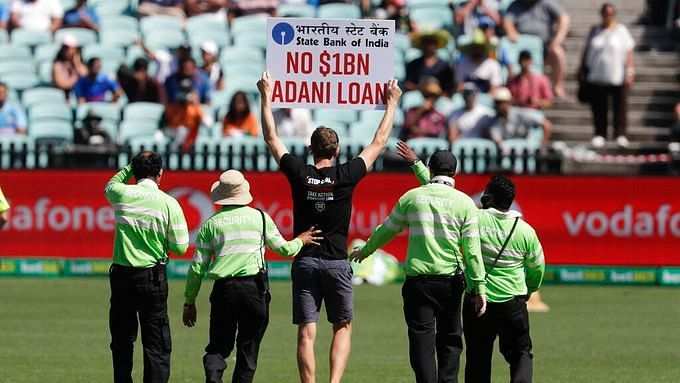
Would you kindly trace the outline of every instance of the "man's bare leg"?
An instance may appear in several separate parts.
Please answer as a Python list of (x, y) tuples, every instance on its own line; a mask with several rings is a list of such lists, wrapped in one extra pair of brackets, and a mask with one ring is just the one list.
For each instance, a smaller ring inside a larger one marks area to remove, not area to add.
[(351, 330), (352, 332), (351, 321), (334, 324), (333, 327), (333, 339), (330, 352), (330, 383), (340, 383), (342, 379), (349, 357), (351, 349)]
[(564, 48), (559, 45), (555, 46), (551, 46), (548, 52), (547, 59), (548, 63), (551, 67), (551, 79), (553, 83), (555, 94), (555, 96), (562, 98), (566, 96), (564, 84), (566, 65), (566, 54)]
[(306, 323), (298, 325), (297, 353), (298, 367), (301, 383), (315, 383), (315, 357), (314, 348), (317, 326), (313, 321), (312, 323)]

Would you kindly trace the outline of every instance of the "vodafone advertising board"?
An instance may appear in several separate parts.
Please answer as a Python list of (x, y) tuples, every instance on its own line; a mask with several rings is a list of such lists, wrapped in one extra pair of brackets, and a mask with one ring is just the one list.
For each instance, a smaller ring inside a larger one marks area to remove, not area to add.
[(394, 78), (394, 45), (395, 23), (390, 20), (367, 20), (288, 18), (269, 18), (267, 22), (267, 70), (274, 79), (272, 101), (274, 107), (353, 109), (384, 109), (387, 82)]
[[(548, 264), (602, 265), (680, 266), (680, 178), (569, 177), (517, 176), (518, 198), (515, 206), (536, 229), (542, 241)], [(12, 207), (9, 223), (0, 233), (0, 256), (11, 257), (110, 258), (114, 226), (114, 213), (104, 198), (103, 188), (114, 172), (24, 171), (3, 171), (0, 175), (0, 184)], [(350, 239), (368, 237), (375, 226), (382, 222), (400, 196), (410, 188), (417, 186), (412, 174), (376, 173), (368, 176), (355, 191), (350, 233)], [(214, 208), (209, 199), (208, 188), (219, 174), (208, 172), (198, 173), (167, 172), (163, 179), (162, 188), (180, 201), (194, 239), (199, 224), (213, 214)], [(291, 239), (293, 223), (291, 195), (287, 180), (280, 173), (251, 173), (247, 175), (255, 198), (254, 206), (266, 210), (273, 218), (285, 236)], [(456, 187), (478, 199), (489, 177), (483, 176), (458, 176)], [(403, 261), (408, 237), (401, 235), (385, 248)], [(279, 259), (273, 253), (269, 259)]]

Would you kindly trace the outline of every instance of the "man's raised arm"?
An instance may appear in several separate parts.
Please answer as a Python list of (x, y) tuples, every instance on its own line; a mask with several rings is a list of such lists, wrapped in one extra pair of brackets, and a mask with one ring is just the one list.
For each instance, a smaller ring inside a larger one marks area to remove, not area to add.
[(386, 110), (372, 141), (359, 155), (364, 161), (367, 169), (370, 169), (378, 157), (382, 152), (386, 145), (389, 137), (393, 128), (394, 115), (398, 106), (400, 96), (402, 92), (398, 85), (396, 80), (390, 80), (388, 83), (388, 87), (386, 97)]
[(264, 72), (261, 79), (257, 83), (261, 98), (261, 120), (263, 128), (263, 135), (265, 142), (269, 148), (277, 163), (279, 163), (282, 157), (289, 152), (288, 150), (280, 139), (276, 130), (276, 125), (272, 111), (271, 102), (273, 87), (272, 79), (268, 72)]

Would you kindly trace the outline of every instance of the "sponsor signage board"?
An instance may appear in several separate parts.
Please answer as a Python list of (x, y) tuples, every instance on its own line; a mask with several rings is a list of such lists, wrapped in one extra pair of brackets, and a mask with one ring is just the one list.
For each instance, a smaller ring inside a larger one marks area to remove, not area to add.
[[(680, 196), (680, 179), (648, 177), (571, 177), (515, 176), (518, 196), (515, 206), (536, 230), (542, 242), (548, 265), (591, 265), (656, 267), (663, 266), (680, 266)], [(0, 184), (12, 207), (8, 224), (0, 232), (0, 257), (52, 257), (63, 259), (111, 259), (114, 227), (114, 212), (105, 199), (102, 189), (114, 172), (92, 171), (10, 171), (0, 172)], [(367, 238), (375, 227), (385, 219), (400, 196), (409, 189), (418, 186), (415, 177), (407, 173), (375, 173), (367, 176), (355, 190), (349, 240)], [(213, 214), (214, 208), (209, 199), (208, 189), (219, 172), (167, 172), (164, 176), (162, 188), (177, 198), (183, 209), (189, 225), (193, 240), (200, 224)], [(293, 219), (291, 195), (287, 180), (281, 173), (247, 173), (255, 200), (252, 206), (264, 209), (271, 215), (284, 236), (292, 239)], [(457, 177), (457, 188), (478, 199), (489, 177), (462, 175)], [(403, 232), (384, 248), (403, 262), (406, 253), (407, 237)], [(610, 277), (625, 280), (631, 275), (602, 275), (594, 269), (584, 277), (568, 274), (554, 276), (561, 279), (585, 278), (596, 282)], [(0, 272), (16, 267), (9, 263), (0, 263)], [(190, 260), (193, 251), (174, 260)], [(286, 260), (273, 254), (268, 254), (268, 260)], [(647, 278), (636, 274), (633, 279)]]

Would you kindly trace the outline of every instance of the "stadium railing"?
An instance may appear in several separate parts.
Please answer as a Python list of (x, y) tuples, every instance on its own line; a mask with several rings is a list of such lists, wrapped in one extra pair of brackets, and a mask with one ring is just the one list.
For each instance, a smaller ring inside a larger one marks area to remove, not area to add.
[[(171, 170), (188, 171), (217, 171), (227, 169), (236, 169), (259, 172), (278, 171), (278, 165), (265, 146), (234, 142), (226, 142), (214, 145), (204, 144), (195, 145), (185, 152), (173, 145), (152, 143), (133, 147), (129, 145), (104, 147), (90, 146), (64, 145), (54, 142), (38, 143), (16, 142), (4, 143), (0, 141), (0, 169), (117, 169), (128, 163), (134, 154), (142, 150), (151, 150), (161, 153), (166, 167)], [(459, 172), (468, 174), (503, 172), (522, 174), (559, 174), (561, 166), (561, 158), (559, 154), (549, 150), (537, 148), (511, 148), (505, 151), (497, 151), (475, 148), (456, 148), (449, 143), (449, 149), (457, 155), (459, 162)], [(374, 166), (374, 171), (408, 171), (408, 167), (395, 151), (388, 149), (379, 159)], [(340, 160), (344, 161), (356, 157), (363, 149), (361, 145), (344, 144), (341, 149)], [(311, 154), (306, 146), (291, 146), (290, 152), (311, 161)], [(425, 161), (434, 149), (425, 147), (417, 150), (419, 157)]]

